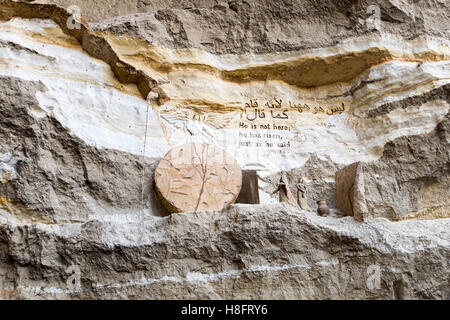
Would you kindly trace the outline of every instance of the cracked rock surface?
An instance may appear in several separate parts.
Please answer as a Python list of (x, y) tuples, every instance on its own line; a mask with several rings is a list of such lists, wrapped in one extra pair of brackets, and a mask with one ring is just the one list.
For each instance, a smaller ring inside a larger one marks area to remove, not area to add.
[[(361, 223), (350, 217), (338, 218), (324, 218), (308, 212), (294, 210), (288, 205), (235, 205), (222, 212), (200, 212), (193, 214), (175, 214), (162, 218), (145, 218), (136, 221), (116, 222), (89, 221), (85, 223), (10, 225), (3, 227), (0, 233), (2, 252), (0, 259), (2, 270), (8, 284), (15, 283), (16, 298), (122, 298), (155, 299), (173, 298), (260, 299), (276, 298), (281, 299), (394, 299), (393, 281), (404, 282), (406, 299), (446, 299), (448, 292), (448, 237), (449, 219), (434, 220), (391, 222), (385, 219), (371, 220)], [(67, 288), (67, 268), (72, 265), (79, 266), (81, 283), (79, 288)], [(379, 283), (370, 278), (378, 271), (381, 276)]]
[[(447, 29), (450, 7), (446, 1), (315, 1), (309, 0), (219, 1), (128, 0), (124, 1), (65, 0), (16, 1), (0, 0), (0, 299), (449, 299), (450, 228), (449, 185), (450, 38)], [(169, 215), (154, 191), (154, 170), (167, 152), (182, 143), (206, 141), (225, 151), (235, 159), (253, 190), (245, 190), (246, 199), (259, 199), (255, 204), (234, 203), (222, 210), (176, 213)], [(305, 211), (277, 201), (276, 187), (285, 172), (291, 193), (297, 196), (296, 182), (303, 178), (310, 210)], [(316, 201), (326, 199), (331, 213), (329, 217), (318, 217)], [(73, 17), (72, 4), (81, 9), (78, 28), (67, 25)], [(373, 28), (370, 12), (380, 10), (379, 28)]]

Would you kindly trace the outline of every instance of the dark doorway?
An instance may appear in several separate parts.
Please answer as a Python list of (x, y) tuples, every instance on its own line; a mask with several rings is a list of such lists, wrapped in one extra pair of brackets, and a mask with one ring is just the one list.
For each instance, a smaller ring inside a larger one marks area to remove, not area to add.
[(242, 170), (242, 187), (239, 195), (235, 203), (250, 204), (260, 204), (259, 194), (258, 181), (258, 176), (256, 170)]
[(394, 299), (397, 300), (404, 300), (404, 284), (402, 280), (397, 280), (393, 282), (394, 295)]

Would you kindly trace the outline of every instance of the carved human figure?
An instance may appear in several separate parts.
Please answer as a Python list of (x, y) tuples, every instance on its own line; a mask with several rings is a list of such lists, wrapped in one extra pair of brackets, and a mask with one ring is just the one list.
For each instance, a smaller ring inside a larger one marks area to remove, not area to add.
[(303, 179), (301, 178), (299, 178), (297, 185), (297, 199), (299, 207), (304, 210), (308, 210), (309, 209), (308, 204), (308, 202), (306, 190), (306, 186)]
[(279, 201), (282, 202), (288, 203), (296, 207), (298, 207), (297, 202), (296, 202), (294, 197), (291, 192), (289, 187), (289, 183), (284, 172), (282, 172), (279, 183), (276, 190), (273, 193), (279, 192)]

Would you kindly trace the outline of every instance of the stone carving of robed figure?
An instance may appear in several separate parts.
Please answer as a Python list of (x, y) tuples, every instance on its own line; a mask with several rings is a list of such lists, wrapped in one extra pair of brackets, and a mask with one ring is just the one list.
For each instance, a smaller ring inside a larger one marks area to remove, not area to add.
[(301, 178), (299, 178), (297, 185), (297, 198), (298, 204), (302, 210), (307, 210), (309, 209), (308, 204), (308, 202), (306, 190), (306, 186), (303, 179)]
[(298, 207), (297, 203), (289, 188), (289, 183), (287, 178), (284, 172), (281, 175), (279, 184), (278, 184), (277, 188), (272, 194), (279, 192), (279, 201), (282, 202), (288, 203), (296, 207)]

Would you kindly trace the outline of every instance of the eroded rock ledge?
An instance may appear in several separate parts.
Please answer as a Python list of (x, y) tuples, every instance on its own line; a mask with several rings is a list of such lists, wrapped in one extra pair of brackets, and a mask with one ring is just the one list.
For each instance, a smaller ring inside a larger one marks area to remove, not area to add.
[(132, 83), (137, 85), (137, 86), (145, 99), (151, 90), (160, 94), (161, 102), (165, 99), (165, 94), (156, 87), (156, 82), (143, 72), (120, 60), (117, 55), (107, 42), (101, 37), (96, 35), (88, 28), (85, 20), (79, 20), (80, 28), (69, 29), (67, 23), (72, 15), (61, 7), (54, 4), (36, 3), (25, 1), (2, 0), (0, 3), (0, 20), (8, 20), (14, 17), (18, 17), (30, 19), (51, 19), (67, 34), (74, 37), (79, 42), (83, 49), (92, 56), (108, 63), (119, 80), (124, 83)]
[[(81, 224), (61, 224), (52, 226), (41, 224), (3, 226), (0, 230), (0, 268), (13, 298), (113, 298), (162, 299), (167, 298), (242, 299), (394, 299), (393, 281), (402, 281), (406, 299), (446, 299), (448, 292), (448, 258), (450, 254), (447, 234), (450, 219), (419, 221), (390, 222), (384, 219), (357, 222), (350, 218), (324, 218), (305, 211), (298, 211), (283, 205), (234, 205), (225, 211), (193, 214), (176, 214), (163, 218), (142, 218), (129, 216), (127, 221), (91, 221)], [(81, 289), (67, 289), (67, 279), (71, 274), (67, 269), (72, 265), (78, 265), (81, 271)], [(381, 280), (378, 289), (368, 284), (374, 268), (380, 268)]]

